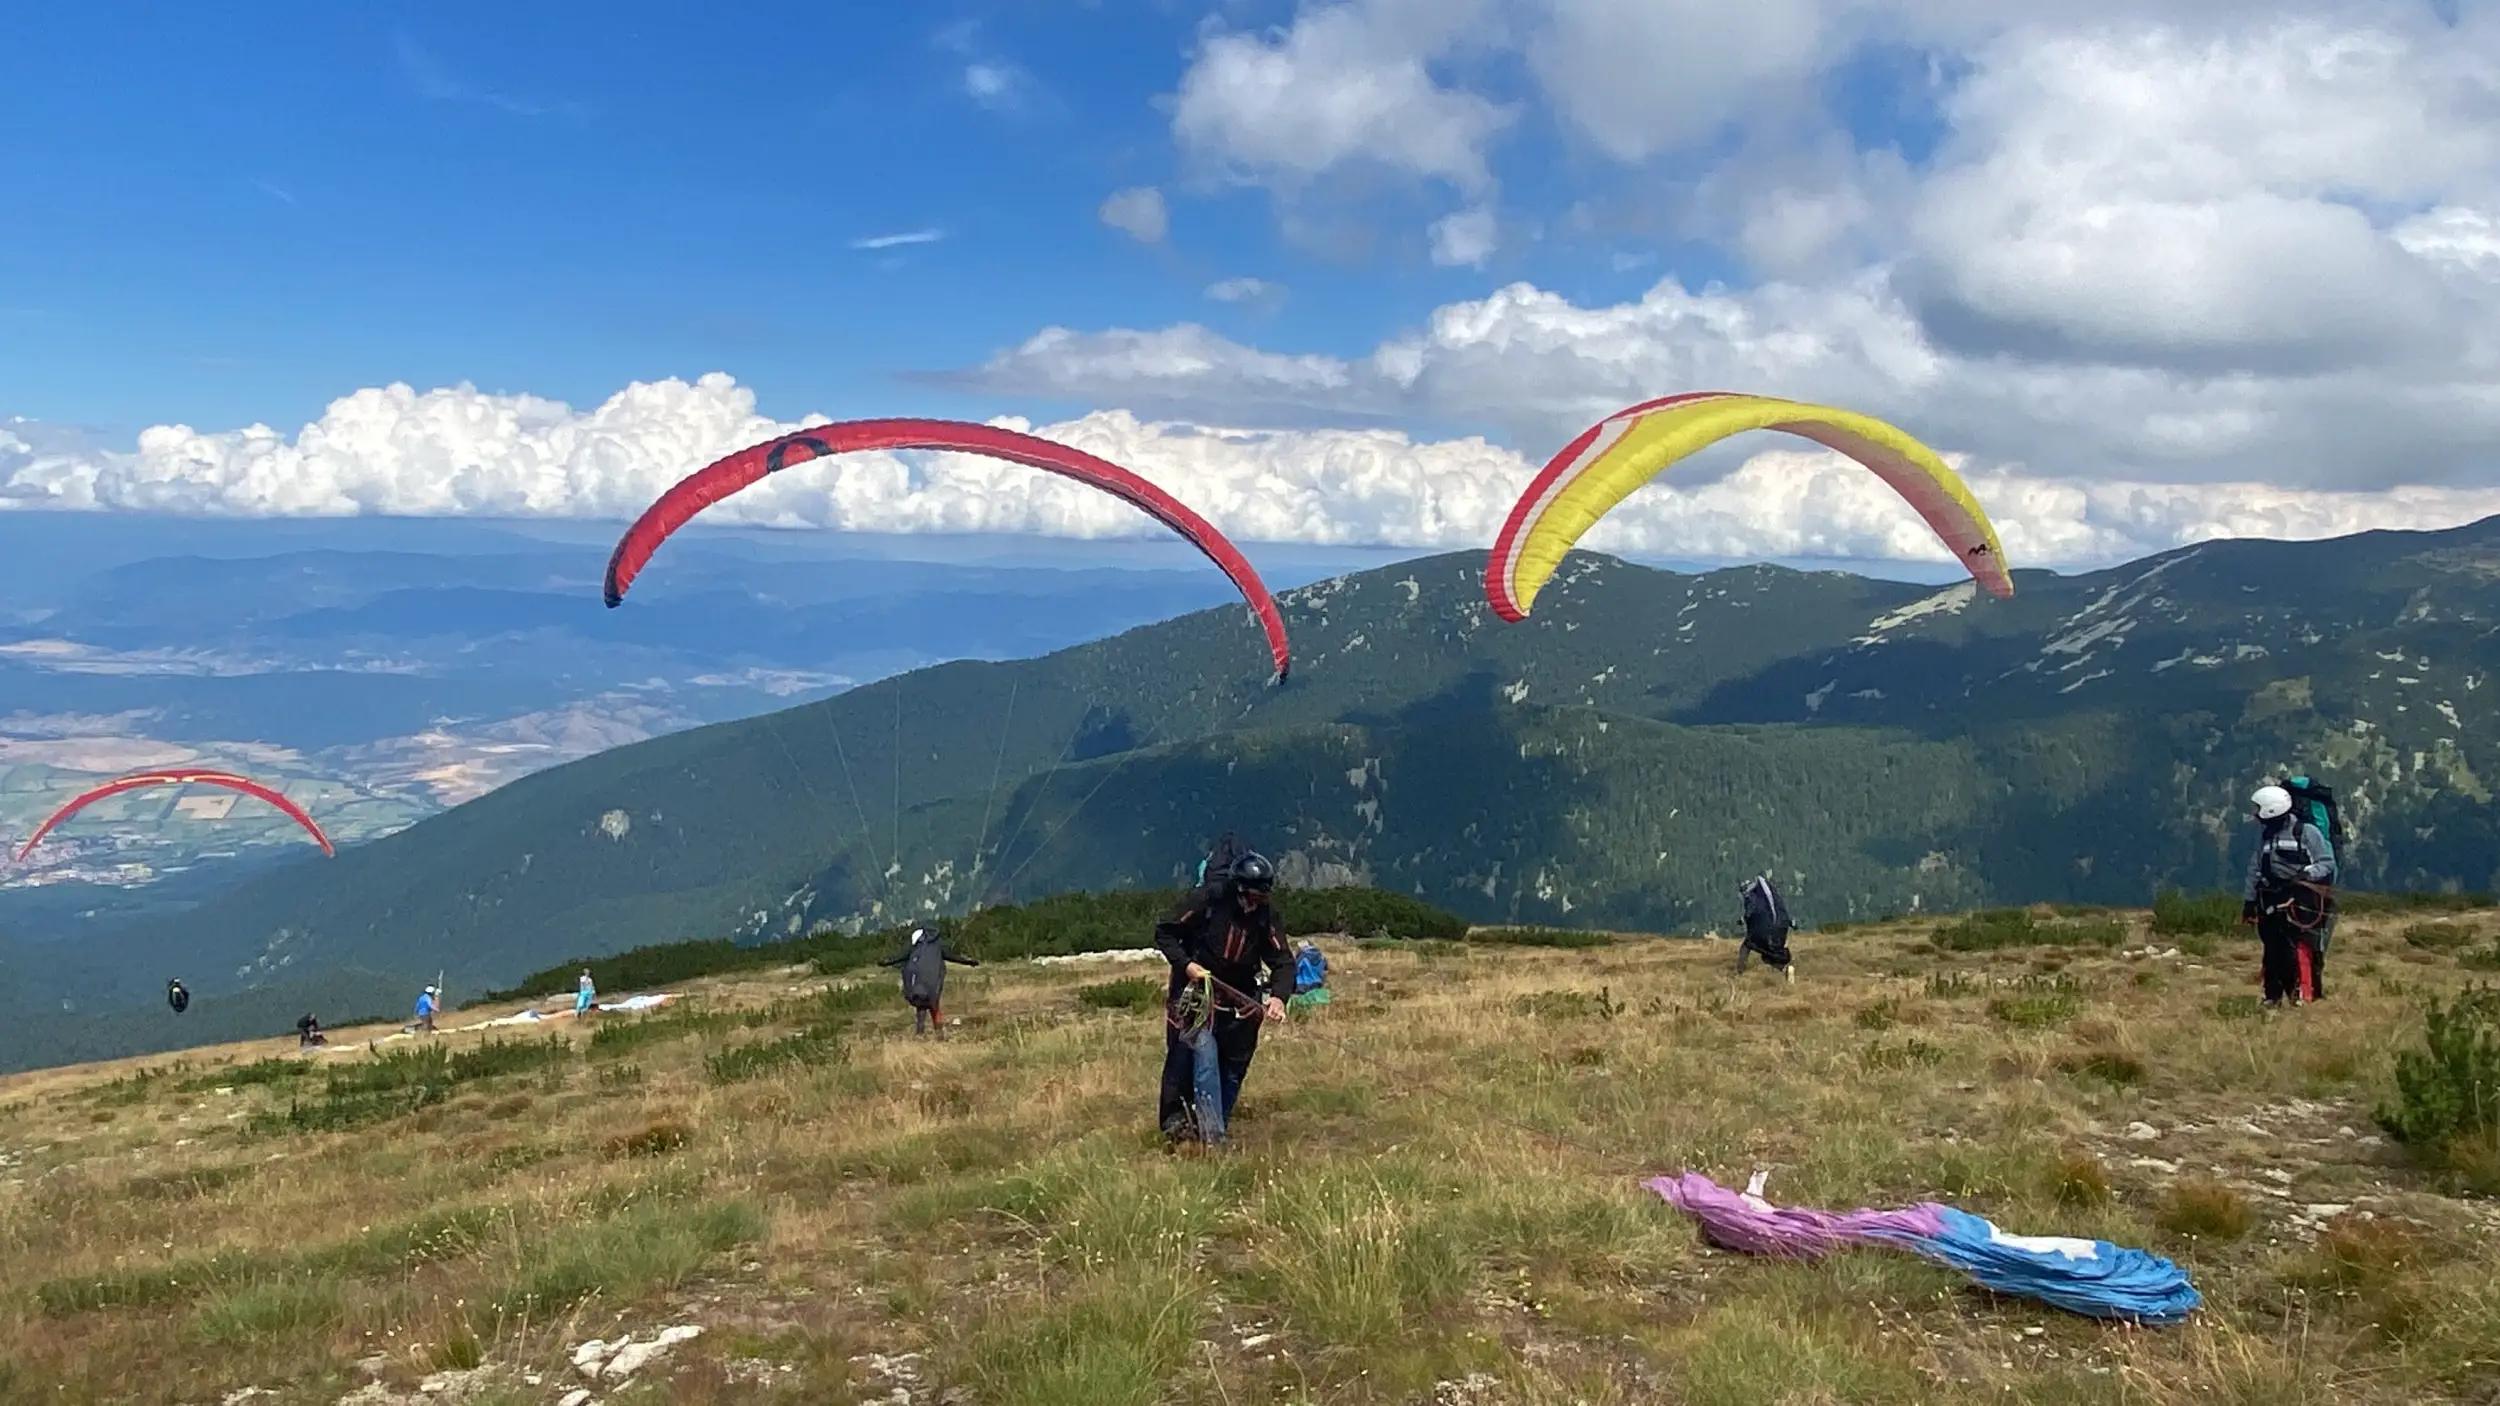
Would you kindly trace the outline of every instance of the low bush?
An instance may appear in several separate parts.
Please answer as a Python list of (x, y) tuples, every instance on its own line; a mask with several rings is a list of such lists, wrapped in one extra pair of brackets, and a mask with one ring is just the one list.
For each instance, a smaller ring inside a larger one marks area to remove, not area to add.
[(2479, 983), (2446, 1003), (2433, 999), (2425, 1010), (2422, 1047), (2398, 1052), (2395, 1066), (2396, 1098), (2376, 1111), (2379, 1124), (2424, 1162), (2477, 1173), (2500, 1164), (2500, 988)]
[(2242, 901), (2237, 894), (2221, 891), (2192, 894), (2166, 889), (2157, 893), (2154, 901), (2151, 928), (2155, 934), (2176, 937), (2196, 935), (2215, 936), (2229, 933), (2239, 927)]
[(1939, 949), (1951, 952), (1991, 951), (2015, 947), (2116, 947), (2124, 940), (2125, 926), (2115, 919), (2041, 919), (2028, 909), (1999, 909), (1977, 911), (1936, 929), (1932, 940)]

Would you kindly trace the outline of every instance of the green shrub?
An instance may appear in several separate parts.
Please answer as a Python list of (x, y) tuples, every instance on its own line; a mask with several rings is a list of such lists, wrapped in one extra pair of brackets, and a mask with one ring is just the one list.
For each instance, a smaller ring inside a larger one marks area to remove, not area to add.
[(2125, 925), (2114, 919), (2055, 919), (2043, 922), (2028, 909), (1999, 909), (1974, 912), (1936, 930), (1931, 940), (1942, 950), (1956, 952), (1989, 951), (2028, 946), (2075, 947), (2085, 946), (2116, 947), (2124, 940)]
[(2041, 1028), (2060, 1023), (2079, 1013), (2082, 1006), (2081, 996), (2072, 990), (2049, 990), (2033, 994), (1997, 996), (1989, 1002), (1988, 1009), (1992, 1016), (2007, 1024), (2025, 1028)]
[(754, 1078), (798, 1064), (825, 1064), (837, 1061), (843, 1052), (839, 1030), (827, 1027), (811, 1027), (775, 1039), (732, 1046), (706, 1056), (705, 1068), (713, 1083), (727, 1084)]
[(2489, 909), (2500, 905), (2492, 893), (2477, 891), (2453, 892), (2425, 891), (2364, 892), (2338, 890), (2338, 906), (2347, 913), (2374, 914), (2425, 912), (2461, 912)]
[(1151, 977), (1135, 977), (1086, 985), (1078, 988), (1075, 994), (1080, 1005), (1095, 1009), (1144, 1011), (1160, 1008), (1166, 1000), (1167, 980)]
[(440, 1043), (388, 1050), (361, 1061), (335, 1063), (326, 1068), (318, 1098), (292, 1097), (284, 1110), (264, 1109), (254, 1114), (245, 1126), (260, 1134), (348, 1130), (404, 1116), (443, 1102), (460, 1085), (554, 1067), (572, 1057), (571, 1045), (557, 1036), (535, 1041), (488, 1040), (456, 1053)]
[(1283, 893), (1277, 901), (1289, 935), (1297, 937), (1325, 933), (1342, 933), (1357, 937), (1457, 940), (1468, 936), (1468, 923), (1457, 916), (1414, 897), (1378, 889), (1349, 887)]
[(2177, 937), (2226, 934), (2239, 927), (2242, 901), (2238, 895), (2223, 891), (2190, 894), (2165, 888), (2155, 896), (2151, 926), (2155, 934)]
[(2421, 950), (2439, 953), (2453, 952), (2465, 947), (2473, 941), (2476, 935), (2475, 929), (2448, 922), (2410, 924), (2402, 930), (2401, 937), (2408, 945)]
[[(1153, 927), (1177, 907), (1186, 894), (1179, 888), (1068, 893), (920, 924), (903, 924), (855, 935), (832, 933), (747, 945), (716, 938), (652, 945), (605, 957), (567, 960), (480, 999), (497, 1003), (570, 990), (585, 966), (603, 991), (668, 987), (698, 978), (804, 963), (825, 975), (840, 975), (874, 964), (902, 948), (913, 925), (935, 926), (955, 951), (992, 961), (1140, 947), (1151, 942)], [(1466, 921), (1414, 897), (1365, 887), (1278, 891), (1277, 908), (1291, 937), (1336, 932), (1401, 939), (1457, 939), (1466, 935)]]
[(682, 1010), (674, 1012), (602, 1016), (594, 1027), (588, 1045), (594, 1057), (620, 1054), (659, 1042), (727, 1029), (734, 1021), (729, 1013), (716, 1011)]
[(2425, 1010), (2423, 1047), (2397, 1053), (2395, 1073), (2397, 1098), (2377, 1111), (2377, 1120), (2388, 1133), (2434, 1164), (2487, 1156), (2500, 1140), (2500, 987), (2477, 984), (2445, 1004), (2433, 999)]
[(1481, 928), (1467, 934), (1467, 942), (1480, 945), (1512, 946), (1566, 949), (1582, 949), (1608, 946), (1615, 940), (1612, 934), (1537, 926)]

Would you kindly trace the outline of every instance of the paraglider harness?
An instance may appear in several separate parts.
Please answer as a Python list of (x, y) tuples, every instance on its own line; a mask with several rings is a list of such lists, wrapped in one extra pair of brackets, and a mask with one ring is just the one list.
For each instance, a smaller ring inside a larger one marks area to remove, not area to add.
[[(2279, 859), (2280, 838), (2268, 842), (2258, 895), (2260, 915), (2279, 916), (2297, 930), (2315, 936), (2321, 953), (2335, 912), (2333, 886), (2308, 879), (2298, 868)], [(2294, 800), (2287, 832), (2296, 848), (2311, 862), (2324, 859), (2339, 862), (2349, 839), (2333, 789), (2306, 775), (2293, 775), (2278, 783)], [(2308, 855), (2302, 826), (2314, 826), (2328, 846), (2324, 855)]]
[(167, 1001), (171, 1009), (178, 1015), (186, 1010), (190, 1000), (190, 994), (184, 984), (178, 979), (169, 980), (166, 990)]
[[(2280, 917), (2298, 931), (2309, 934), (2319, 934), (2335, 915), (2333, 886), (2310, 879), (2302, 872), (2306, 863), (2330, 856), (2311, 856), (2301, 830), (2310, 822), (2296, 811), (2290, 817), (2283, 833), (2266, 841), (2256, 899), (2261, 917)], [(2298, 863), (2285, 857), (2286, 851), (2303, 858)]]
[(1187, 978), (1181, 993), (1167, 1005), (1167, 1023), (1184, 1037), (1193, 1036), (1205, 1029), (1219, 1010), (1241, 1019), (1258, 1020), (1265, 1017), (1265, 1006), (1257, 999), (1208, 974), (1197, 978)]

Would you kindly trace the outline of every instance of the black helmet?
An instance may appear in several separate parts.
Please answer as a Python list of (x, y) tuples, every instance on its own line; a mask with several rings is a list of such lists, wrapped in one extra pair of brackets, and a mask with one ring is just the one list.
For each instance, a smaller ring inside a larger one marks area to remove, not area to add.
[(1275, 876), (1272, 866), (1262, 855), (1255, 852), (1245, 852), (1234, 861), (1229, 875), (1235, 888), (1264, 892), (1272, 890)]

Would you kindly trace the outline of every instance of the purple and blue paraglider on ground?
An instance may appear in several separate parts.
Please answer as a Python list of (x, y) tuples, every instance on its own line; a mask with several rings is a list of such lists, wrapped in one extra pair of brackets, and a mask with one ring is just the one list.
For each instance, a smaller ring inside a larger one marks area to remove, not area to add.
[(1991, 1292), (2034, 1298), (2074, 1313), (2143, 1324), (2179, 1322), (2201, 1305), (2201, 1298), (2178, 1265), (2159, 1255), (2098, 1240), (2009, 1234), (1982, 1217), (1931, 1201), (1895, 1209), (1839, 1212), (1773, 1205), (1760, 1197), (1761, 1174), (1745, 1192), (1732, 1191), (1701, 1174), (1688, 1172), (1643, 1183), (1663, 1198), (1694, 1217), (1711, 1242), (1746, 1253), (1811, 1259), (1857, 1245), (1901, 1248), (1962, 1271)]

